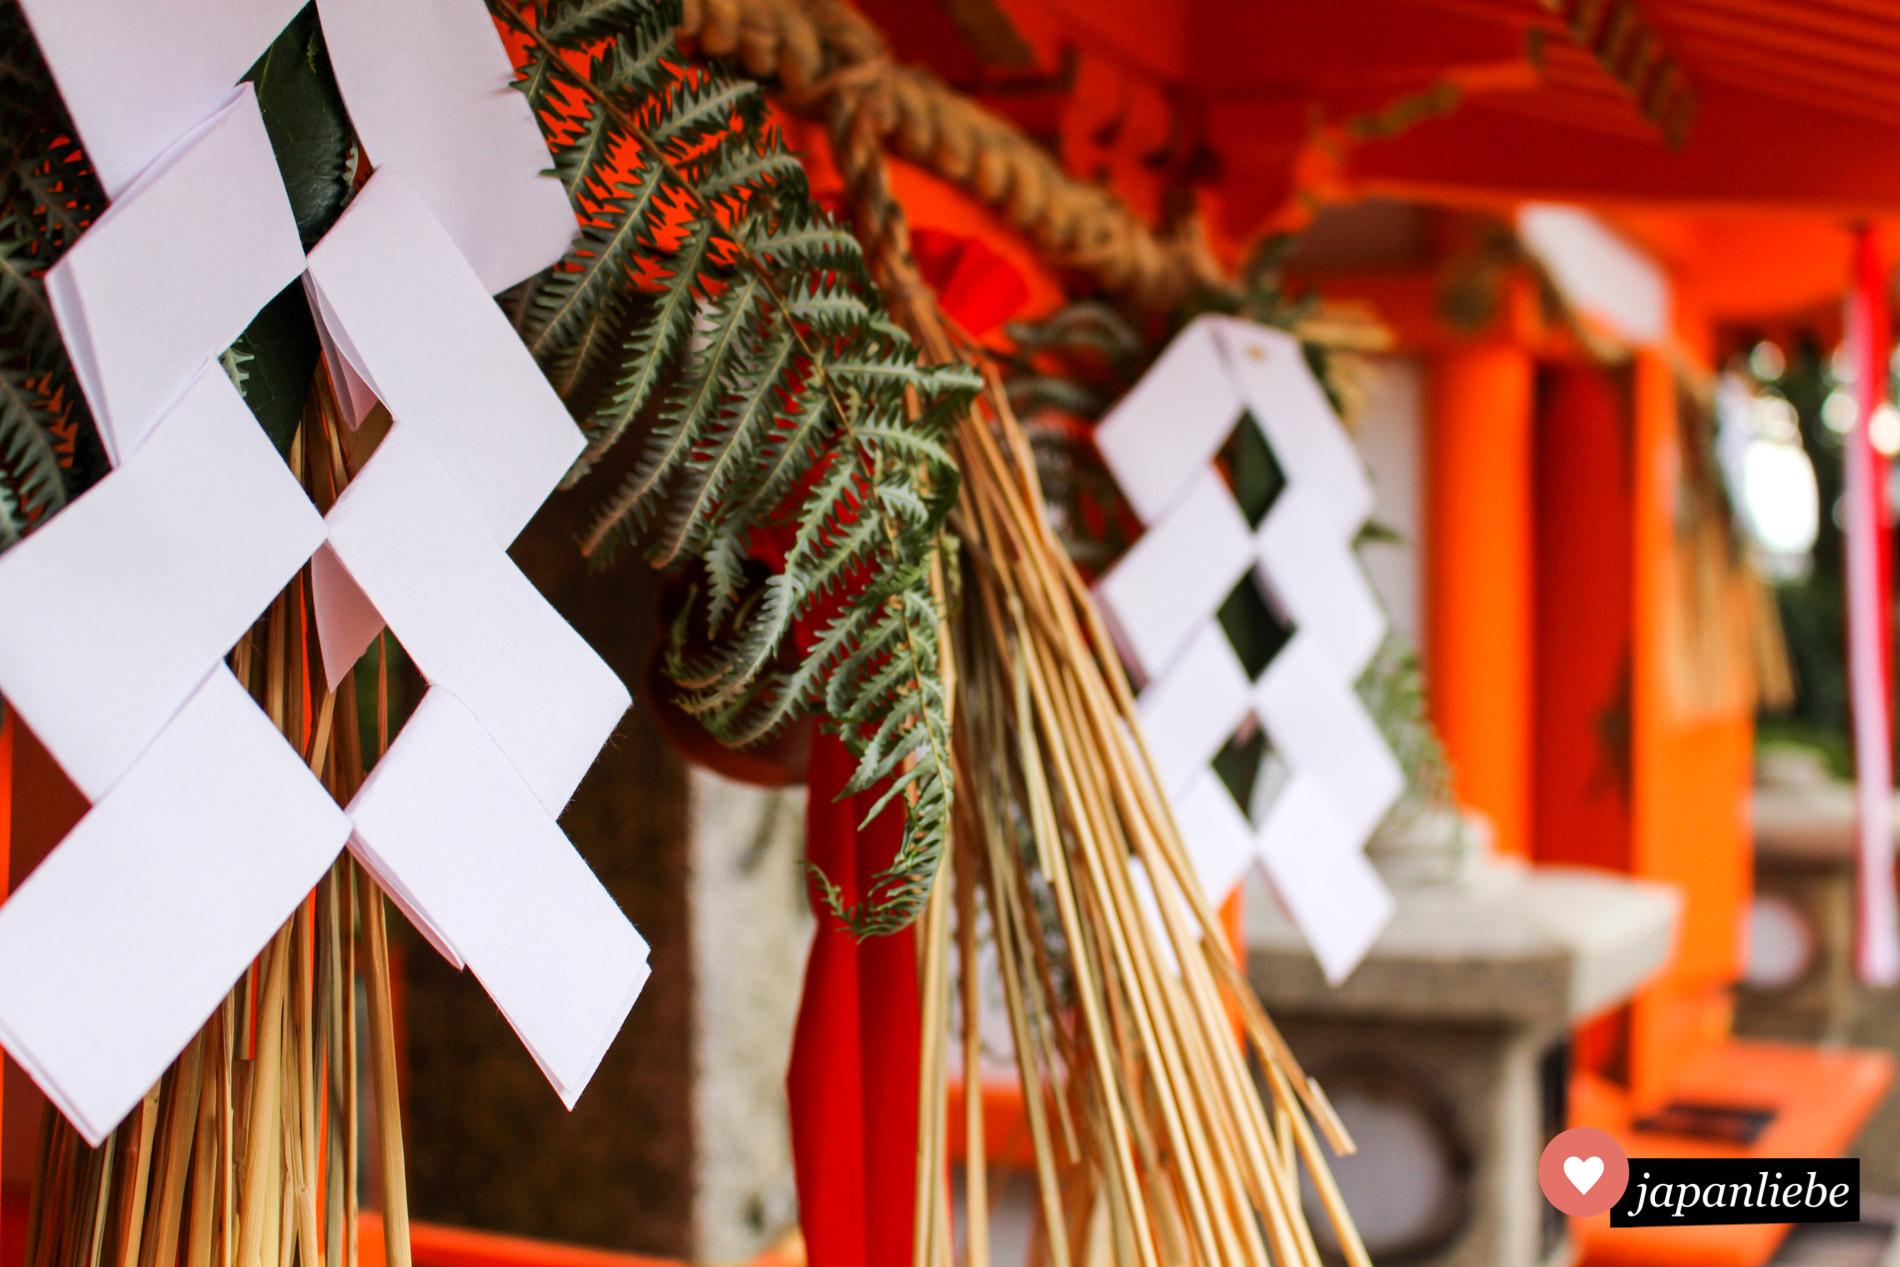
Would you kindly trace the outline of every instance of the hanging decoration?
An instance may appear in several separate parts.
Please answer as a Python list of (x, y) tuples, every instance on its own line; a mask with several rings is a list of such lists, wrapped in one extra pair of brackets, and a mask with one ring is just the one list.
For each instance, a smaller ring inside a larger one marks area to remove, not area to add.
[[(943, 177), (1004, 217), (1052, 266), (1082, 275), (1110, 294), (1152, 311), (1169, 310), (1207, 291), (1228, 292), (1233, 288), (1205, 240), (1199, 220), (1187, 218), (1172, 232), (1159, 234), (1109, 189), (1069, 173), (1057, 158), (1018, 128), (930, 74), (897, 61), (873, 22), (843, 0), (687, 0), (678, 31), (703, 57), (730, 58), (754, 77), (778, 83), (787, 104), (831, 120), (844, 113), (897, 155)], [(854, 225), (873, 257), (880, 251), (890, 226), (860, 219)], [(851, 102), (874, 102), (869, 112), (852, 108)]]
[(1638, 0), (1540, 0), (1542, 7), (1561, 18), (1571, 38), (1594, 56), (1603, 70), (1634, 99), (1643, 117), (1656, 127), (1668, 145), (1679, 148), (1685, 143), (1697, 109), (1697, 93), (1665, 40), (1643, 13)]
[[(1371, 511), (1371, 487), (1361, 462), (1291, 336), (1233, 320), (1202, 318), (1183, 332), (1132, 393), (1096, 429), (1097, 446), (1146, 531), (1096, 586), (1122, 644), (1147, 682), (1140, 699), (1142, 724), (1202, 883), (1215, 900), (1225, 897), (1257, 855), (1332, 981), (1342, 980), (1364, 955), (1392, 912), (1392, 899), (1361, 850), (1405, 788), (1404, 773), (1352, 688), (1380, 648), (1387, 622), (1351, 547)], [(1235, 442), (1268, 450), (1260, 459), (1278, 468), (1282, 485), (1250, 517), (1215, 466), (1216, 455)], [(1213, 767), (1217, 753), (1248, 723), (1257, 724), (1270, 742), (1246, 780), (1250, 804), (1240, 806)], [(1236, 645), (1218, 617), (1224, 605), (1249, 602), (1265, 620), (1253, 646)]]
[[(1036, 1161), (1042, 1243), (1054, 1263), (1318, 1263), (1299, 1193), (1302, 1163), (1353, 1264), (1367, 1259), (1333, 1183), (1319, 1139), (1344, 1152), (1352, 1147), (1317, 1087), (1304, 1076), (1257, 1004), (1195, 875), (1145, 747), (1115, 648), (1090, 596), (1049, 526), (1029, 444), (1009, 405), (999, 369), (980, 346), (954, 335), (917, 267), (903, 210), (891, 194), (877, 127), (875, 87), (840, 94), (830, 119), (832, 146), (893, 313), (930, 358), (964, 357), (985, 367), (984, 393), (953, 435), (963, 485), (956, 514), (961, 601), (949, 629), (957, 692), (955, 858), (932, 891), (919, 930), (920, 1062), (912, 1256), (919, 1265), (951, 1262), (950, 1212), (944, 1174), (953, 911), (966, 1017), (974, 1015), (980, 911), (993, 933)], [(968, 1096), (965, 1121), (967, 1238), (978, 1245), (988, 1237), (980, 1102)], [(1266, 1072), (1256, 1083), (1235, 1040), (1232, 1016), (1238, 1013)], [(963, 1029), (966, 1068), (976, 1067), (974, 1025)]]
[[(29, 1261), (66, 1264), (184, 1252), (191, 1263), (355, 1262), (358, 1109), (353, 959), (365, 947), (379, 1175), (391, 1264), (409, 1259), (382, 897), (386, 890), (441, 952), (480, 979), (567, 1104), (578, 1098), (646, 981), (646, 947), (554, 821), (629, 702), (624, 687), (511, 564), (505, 549), (583, 449), (585, 440), (490, 296), (556, 259), (575, 227), (495, 28), (479, 5), (215, 5), (23, 2), (0, 15), (23, 93), (6, 107), (25, 141), (6, 174), (6, 498), (12, 547), (0, 559), (0, 687), (93, 806), (0, 911), (0, 1038), (60, 1108), (44, 1145)], [(386, 708), (391, 632), (431, 686), (392, 741)], [(359, 756), (356, 662), (378, 643), (374, 770)], [(88, 468), (86, 431), (113, 467)], [(378, 162), (366, 181), (359, 128)], [(193, 58), (152, 57), (185, 40)]]
[(1847, 348), (1855, 369), (1856, 422), (1845, 443), (1845, 557), (1849, 675), (1856, 772), (1859, 846), (1857, 967), (1864, 982), (1886, 987), (1900, 981), (1900, 911), (1896, 905), (1892, 826), (1892, 716), (1890, 515), (1887, 495), (1887, 464), (1872, 444), (1871, 429), (1887, 377), (1886, 287), (1872, 233), (1864, 227), (1857, 236), (1854, 275), (1846, 313)]
[[(633, 461), (603, 500), (581, 549), (600, 558), (638, 538), (655, 566), (692, 563), (696, 586), (675, 627), (668, 671), (682, 689), (681, 705), (724, 742), (753, 744), (808, 710), (821, 714), (856, 758), (847, 793), (884, 788), (871, 812), (897, 797), (908, 807), (901, 848), (854, 900), (818, 875), (837, 914), (861, 935), (899, 930), (920, 910), (947, 833), (951, 800), (949, 707), (941, 662), (940, 536), (958, 484), (945, 436), (978, 385), (962, 364), (920, 365), (912, 342), (885, 317), (856, 240), (812, 204), (802, 167), (767, 121), (760, 88), (716, 68), (681, 66), (672, 38), (679, 7), (639, 0), (538, 10), (533, 21), (501, 0), (490, 0), (496, 16), (525, 41), (524, 86), (585, 227), (572, 251), (515, 299), (521, 334), (583, 424), (589, 442), (569, 478), (577, 482), (625, 445)], [(789, 534), (769, 577), (747, 564), (760, 531)], [(791, 651), (789, 636), (802, 620), (817, 626), (810, 644)], [(649, 412), (656, 424), (632, 443)]]

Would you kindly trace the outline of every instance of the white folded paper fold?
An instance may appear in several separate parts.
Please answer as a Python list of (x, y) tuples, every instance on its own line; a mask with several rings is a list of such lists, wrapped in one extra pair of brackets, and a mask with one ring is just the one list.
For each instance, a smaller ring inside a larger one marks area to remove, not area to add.
[[(1217, 622), (1204, 621), (1170, 671), (1145, 689), (1139, 699), (1139, 718), (1163, 788), (1170, 794), (1178, 793), (1206, 770), (1228, 740), (1241, 726), (1249, 713), (1251, 684), (1239, 659)], [(1209, 896), (1217, 900), (1225, 895), (1209, 890)]]
[[(218, 112), (180, 142), (97, 220), (47, 273), (46, 286), (65, 342), (112, 461), (122, 464), (202, 368), (232, 343), (261, 308), (302, 273), (304, 261), (297, 228), (252, 89), (247, 83)], [(161, 47), (175, 47), (175, 32)]]
[(430, 922), (482, 983), (570, 1109), (589, 1081), (648, 978), (647, 946), (476, 717), (447, 690), (432, 686), (349, 807), (355, 830), (352, 849), (405, 904), (427, 911)]
[(333, 690), (360, 659), (385, 626), (383, 618), (336, 555), (328, 543), (311, 558), (312, 603), (326, 684)]
[(1261, 835), (1259, 850), (1277, 894), (1315, 954), (1327, 980), (1334, 985), (1344, 981), (1372, 947), (1394, 911), (1394, 899), (1361, 848), (1361, 839), (1341, 821), (1331, 800), (1315, 780), (1296, 776), (1275, 803), (1275, 811)]
[(1180, 499), (1185, 488), (1207, 470), (1241, 416), (1243, 406), (1214, 337), (1215, 318), (1203, 317), (1192, 323), (1169, 346), (1141, 381), (1103, 418), (1095, 433), (1096, 444), (1115, 481), (1144, 525), (1154, 523)]
[(1275, 749), (1297, 775), (1311, 775), (1328, 796), (1358, 850), (1404, 791), (1404, 773), (1373, 719), (1351, 686), (1338, 672), (1318, 635), (1303, 630), (1273, 659), (1255, 687), (1255, 706)]
[(581, 433), (512, 327), (430, 211), (397, 174), (380, 170), (309, 256), (309, 279), (330, 339), (396, 420), (419, 431), (500, 546), (510, 545), (584, 447)]
[(342, 848), (351, 830), (344, 814), (228, 671), (220, 664), (137, 764), (0, 907), (0, 1041), (95, 1147), (151, 1087)]
[(630, 703), (628, 692), (608, 666), (541, 596), (484, 528), (416, 428), (399, 422), (327, 516), (331, 548), (431, 684), (446, 687), (473, 712), (551, 816), (558, 814)]
[(576, 220), (561, 182), (545, 172), (553, 165), (528, 101), (513, 86), (514, 70), (494, 23), (480, 0), (319, 0), (318, 9), (331, 62), (354, 127), (378, 173), (397, 172), (422, 198), (472, 267), (486, 293), (495, 294), (559, 260), (576, 232)]
[[(1357, 454), (1292, 336), (1242, 321), (1203, 316), (1181, 333), (1144, 378), (1102, 423), (1097, 439), (1105, 460), (1145, 526), (1144, 533), (1095, 587), (1120, 646), (1146, 680), (1139, 700), (1141, 726), (1197, 873), (1211, 900), (1223, 900), (1253, 857), (1259, 857), (1331, 981), (1341, 980), (1363, 956), (1391, 911), (1391, 898), (1362, 852), (1368, 838), (1403, 791), (1404, 774), (1354, 688), (1380, 645), (1387, 623), (1351, 545), (1372, 507), (1372, 489)], [(1218, 619), (1232, 587), (1250, 575), (1277, 618), (1294, 631), (1252, 681)], [(1252, 530), (1215, 462), (1235, 427), (1256, 427), (1285, 480)], [(1245, 811), (1212, 768), (1212, 761), (1252, 717), (1270, 740)]]
[(1184, 494), (1160, 521), (1153, 524), (1100, 580), (1097, 587), (1104, 605), (1142, 674), (1152, 678), (1166, 672), (1183, 652), (1202, 623), (1214, 612), (1247, 572), (1254, 558), (1254, 542), (1246, 521), (1219, 473), (1209, 466), (1185, 487)]
[(123, 775), (323, 540), (324, 523), (223, 372), (214, 366), (200, 376), (133, 458), (0, 558), (0, 689), (88, 799), (96, 801)]
[(117, 198), (155, 159), (227, 101), (234, 86), (299, 10), (305, 0), (22, 0), (22, 6), (107, 196)]

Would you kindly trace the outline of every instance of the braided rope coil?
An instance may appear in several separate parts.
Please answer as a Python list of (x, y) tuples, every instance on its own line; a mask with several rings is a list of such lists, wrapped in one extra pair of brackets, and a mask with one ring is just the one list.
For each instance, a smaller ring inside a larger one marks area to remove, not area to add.
[(884, 147), (948, 180), (1000, 214), (1056, 267), (1085, 273), (1109, 293), (1151, 310), (1171, 309), (1197, 290), (1230, 286), (1192, 217), (1175, 234), (1158, 235), (1109, 190), (1079, 180), (1019, 129), (925, 72), (895, 64), (879, 30), (841, 0), (685, 0), (680, 33), (707, 55), (732, 57), (754, 77), (778, 82), (791, 106), (825, 118), (851, 198), (858, 228), (872, 239), (900, 233), (904, 215), (890, 195), (881, 162)]

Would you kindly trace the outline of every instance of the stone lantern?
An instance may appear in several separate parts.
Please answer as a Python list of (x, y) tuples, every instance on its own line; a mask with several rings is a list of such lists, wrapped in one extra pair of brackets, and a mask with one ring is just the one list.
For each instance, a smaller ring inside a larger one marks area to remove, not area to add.
[[(1336, 1160), (1336, 1176), (1374, 1260), (1383, 1266), (1515, 1267), (1564, 1263), (1571, 1253), (1566, 1220), (1544, 1201), (1537, 1187), (1537, 1160), (1545, 1141), (1568, 1125), (1569, 1038), (1576, 1026), (1622, 1003), (1669, 958), (1681, 902), (1673, 889), (1598, 870), (1529, 866), (1490, 853), (1485, 825), (1472, 817), (1443, 812), (1377, 836), (1368, 852), (1397, 897), (1395, 914), (1364, 961), (1342, 985), (1330, 988), (1298, 932), (1256, 873), (1246, 909), (1249, 977), (1307, 1070), (1321, 1081), (1361, 1148), (1357, 1155)], [(1313, 1225), (1323, 1239), (1327, 1222), (1315, 1205)]]

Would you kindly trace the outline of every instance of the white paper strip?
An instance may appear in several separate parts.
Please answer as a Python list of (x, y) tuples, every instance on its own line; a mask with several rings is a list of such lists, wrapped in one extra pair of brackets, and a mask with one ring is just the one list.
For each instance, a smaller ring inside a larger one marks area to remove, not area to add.
[(431, 684), (446, 687), (476, 715), (551, 815), (558, 814), (630, 703), (629, 693), (603, 661), (540, 595), (485, 530), (416, 429), (403, 422), (395, 427), (331, 510), (328, 520), (331, 547)]
[(1212, 770), (1204, 770), (1173, 799), (1183, 844), (1210, 903), (1223, 904), (1242, 880), (1258, 854), (1254, 832), (1224, 784)]
[(483, 984), (570, 1109), (584, 1089), (647, 979), (647, 946), (481, 725), (448, 691), (436, 686), (429, 691), (349, 808), (356, 832), (353, 847), (369, 866), (425, 910)]
[(219, 666), (142, 759), (0, 908), (0, 1041), (94, 1146), (141, 1098), (200, 1027), (249, 962), (320, 877), (346, 841), (350, 827), (343, 813), (226, 669)]
[(1216, 319), (1203, 316), (1189, 325), (1169, 346), (1143, 379), (1105, 416), (1093, 435), (1098, 449), (1118, 485), (1143, 523), (1153, 524), (1183, 495), (1185, 488), (1204, 472), (1229, 436), (1243, 408), (1215, 339)]
[(397, 420), (419, 431), (501, 546), (511, 544), (584, 447), (582, 435), (514, 330), (428, 209), (399, 177), (385, 170), (374, 177), (309, 257), (309, 271), (331, 339)]
[(1205, 623), (1168, 674), (1151, 683), (1139, 696), (1140, 722), (1164, 789), (1172, 795), (1179, 792), (1203, 772), (1243, 722), (1251, 709), (1250, 684), (1240, 660), (1217, 623)]
[(576, 221), (560, 181), (545, 173), (553, 162), (526, 98), (512, 87), (515, 73), (495, 26), (481, 0), (320, 0), (318, 8), (332, 65), (353, 124), (376, 171), (399, 173), (434, 213), (491, 295), (558, 261), (576, 232)]
[(1371, 513), (1374, 494), (1362, 460), (1340, 423), (1306, 363), (1300, 341), (1288, 334), (1236, 319), (1218, 319), (1216, 330), (1237, 389), (1271, 449), (1289, 485), (1310, 484), (1326, 492), (1327, 519), (1336, 534), (1348, 541)]
[(116, 198), (155, 158), (225, 104), (233, 88), (303, 5), (303, 0), (22, 0), (22, 6), (107, 195)]
[(324, 524), (222, 371), (212, 366), (197, 381), (132, 459), (0, 558), (0, 689), (88, 798), (97, 801), (134, 762), (323, 539)]
[(1343, 679), (1355, 681), (1375, 656), (1387, 630), (1387, 617), (1351, 546), (1351, 535), (1334, 535), (1329, 528), (1329, 498), (1324, 486), (1307, 482), (1288, 486), (1277, 498), (1255, 537), (1259, 575), (1290, 622), (1303, 631), (1312, 633), (1333, 658)]
[(1255, 551), (1248, 525), (1218, 472), (1205, 467), (1174, 506), (1137, 541), (1097, 584), (1102, 602), (1143, 673), (1152, 677), (1168, 668), (1252, 564)]
[(326, 683), (333, 690), (367, 650), (386, 623), (327, 543), (311, 560), (313, 607)]
[(374, 392), (363, 379), (353, 356), (345, 356), (333, 336), (333, 328), (338, 324), (306, 274), (304, 280), (306, 296), (317, 319), (316, 323), (324, 361), (329, 370), (342, 416), (351, 429), (357, 428), (376, 403)]
[(1404, 774), (1372, 718), (1350, 686), (1345, 685), (1317, 636), (1301, 630), (1271, 662), (1255, 687), (1256, 707), (1274, 747), (1297, 776), (1310, 777), (1329, 796), (1333, 808), (1352, 836), (1352, 850), (1357, 852), (1404, 790)]
[[(1361, 849), (1403, 789), (1403, 773), (1353, 687), (1385, 636), (1386, 618), (1351, 546), (1370, 510), (1372, 491), (1364, 467), (1292, 336), (1238, 320), (1203, 316), (1188, 327), (1097, 432), (1098, 445), (1147, 530), (1095, 587), (1119, 647), (1144, 677), (1140, 723), (1199, 877), (1211, 896), (1225, 895), (1252, 856), (1260, 857), (1332, 980), (1343, 979), (1383, 923), (1392, 902)], [(1295, 632), (1252, 683), (1217, 620), (1220, 604), (1248, 572)], [(1257, 427), (1286, 481), (1252, 532), (1215, 461), (1237, 427)], [(1244, 813), (1212, 770), (1212, 761), (1251, 716), (1263, 725), (1271, 745)]]
[(1362, 851), (1359, 837), (1340, 820), (1327, 796), (1316, 781), (1296, 776), (1280, 797), (1261, 837), (1260, 852), (1275, 890), (1315, 954), (1328, 981), (1335, 985), (1346, 979), (1371, 948), (1394, 910), (1394, 899)]
[[(305, 264), (296, 225), (251, 86), (245, 85), (224, 109), (162, 159), (161, 164), (109, 208), (47, 274), (47, 287), (62, 333), (113, 462), (124, 462), (207, 361), (223, 352), (270, 299), (296, 279)], [(158, 48), (178, 48), (179, 36), (173, 32)], [(144, 57), (168, 61), (147, 48)]]
[(1602, 323), (1627, 342), (1656, 346), (1668, 340), (1673, 322), (1673, 294), (1668, 275), (1656, 261), (1589, 211), (1569, 205), (1531, 203), (1519, 207), (1516, 217), (1520, 241), (1544, 264), (1557, 288), (1585, 315)]

